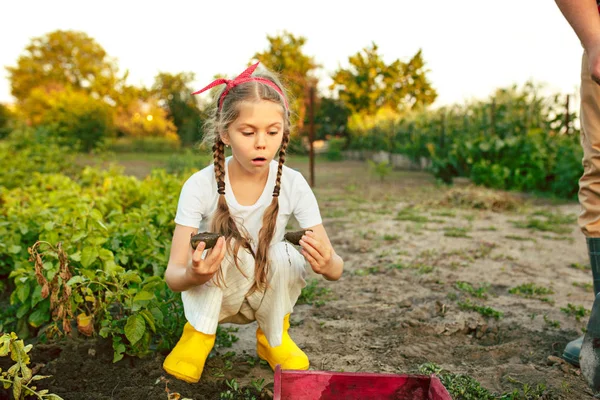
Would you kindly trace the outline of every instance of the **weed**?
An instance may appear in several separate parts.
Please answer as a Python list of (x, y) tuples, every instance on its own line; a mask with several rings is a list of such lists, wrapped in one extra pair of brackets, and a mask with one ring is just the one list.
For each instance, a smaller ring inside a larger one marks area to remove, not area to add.
[(450, 237), (463, 238), (471, 238), (468, 234), (469, 230), (468, 228), (460, 227), (452, 227), (448, 228), (444, 228), (444, 236)]
[(227, 327), (225, 328), (218, 325), (217, 329), (215, 343), (214, 347), (218, 349), (219, 348), (228, 348), (232, 347), (233, 343), (238, 342), (239, 338), (233, 334), (239, 330), (237, 327)]
[(526, 283), (509, 289), (509, 293), (522, 297), (527, 298), (535, 298), (540, 300), (549, 302), (550, 301), (547, 297), (543, 297), (543, 296), (555, 293), (551, 289), (539, 286), (537, 286), (533, 283)]
[(394, 219), (401, 221), (407, 221), (420, 223), (424, 223), (429, 222), (429, 217), (421, 215), (416, 212), (414, 208), (408, 207), (399, 211), (397, 215)]
[(302, 290), (297, 302), (297, 304), (307, 304), (314, 305), (318, 307), (324, 305), (326, 300), (330, 297), (331, 290), (328, 288), (319, 287), (318, 283), (319, 283), (318, 279), (311, 279), (307, 284)]
[(446, 371), (434, 363), (426, 363), (419, 366), (419, 372), (423, 374), (433, 374), (437, 375), (444, 386), (445, 386), (452, 398), (464, 400), (530, 400), (542, 398), (548, 394), (545, 384), (539, 384), (534, 387), (528, 384), (521, 384), (521, 388), (512, 391), (499, 394), (491, 392), (483, 387), (476, 379), (464, 374), (456, 374)]
[(394, 241), (398, 239), (399, 237), (399, 235), (389, 234), (384, 234), (383, 239), (383, 240), (388, 241)]
[(571, 268), (579, 270), (591, 270), (591, 265), (584, 265), (577, 263), (572, 263), (568, 266)]
[(529, 216), (526, 221), (513, 221), (514, 225), (519, 228), (537, 230), (547, 232), (553, 232), (559, 234), (564, 234), (569, 233), (573, 230), (572, 226), (575, 220), (574, 215), (565, 215), (558, 213), (554, 213), (543, 211), (538, 211)]
[(503, 312), (499, 311), (487, 306), (482, 306), (472, 303), (471, 303), (470, 299), (465, 300), (467, 301), (462, 302), (458, 302), (459, 307), (464, 310), (475, 311), (485, 317), (492, 317), (498, 320), (503, 317)]
[(552, 320), (545, 314), (543, 318), (547, 325), (553, 328), (560, 328), (560, 322), (556, 320)]
[(535, 242), (536, 240), (535, 238), (531, 237), (526, 237), (515, 235), (506, 235), (505, 238), (518, 241), (531, 241)]
[(489, 284), (485, 284), (481, 285), (477, 288), (473, 287), (470, 283), (460, 281), (456, 283), (456, 288), (475, 297), (480, 298), (487, 299), (487, 292), (489, 288)]
[(581, 305), (577, 306), (570, 303), (568, 303), (567, 307), (561, 307), (561, 311), (568, 315), (571, 315), (575, 317), (577, 321), (580, 321), (582, 317), (584, 317), (590, 314), (590, 311), (586, 309), (582, 306)]
[(583, 283), (573, 282), (573, 286), (581, 288), (587, 292), (593, 292), (593, 284), (591, 283)]

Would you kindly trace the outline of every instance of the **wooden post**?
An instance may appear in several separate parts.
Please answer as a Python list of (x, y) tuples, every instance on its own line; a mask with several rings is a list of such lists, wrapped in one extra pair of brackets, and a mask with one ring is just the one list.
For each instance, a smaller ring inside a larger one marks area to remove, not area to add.
[(314, 140), (315, 136), (314, 127), (314, 115), (315, 89), (314, 85), (310, 85), (309, 106), (309, 114), (310, 118), (309, 135), (309, 156), (310, 184), (311, 187), (315, 187), (314, 164)]

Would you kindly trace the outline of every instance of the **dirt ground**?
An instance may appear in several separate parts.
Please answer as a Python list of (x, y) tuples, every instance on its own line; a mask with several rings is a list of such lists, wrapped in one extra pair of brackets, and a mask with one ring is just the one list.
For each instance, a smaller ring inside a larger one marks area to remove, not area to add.
[[(437, 185), (431, 176), (422, 172), (395, 171), (382, 181), (368, 171), (365, 163), (357, 162), (317, 164), (316, 190), (326, 228), (337, 252), (345, 259), (345, 273), (337, 283), (319, 279), (307, 294), (311, 304), (298, 304), (292, 316), (291, 335), (310, 358), (312, 370), (419, 373), (419, 366), (432, 362), (450, 374), (466, 374), (497, 395), (518, 390), (534, 398), (579, 400), (593, 397), (578, 370), (558, 358), (567, 342), (582, 334), (593, 299), (592, 279), (584, 240), (575, 223), (579, 205), (456, 185), (451, 187)], [(192, 385), (170, 378), (160, 369), (165, 353), (146, 359), (125, 359), (113, 365), (111, 348), (101, 342), (71, 342), (67, 344), (36, 346), (31, 361), (41, 367), (39, 374), (53, 375), (39, 384), (66, 399), (167, 399), (169, 390), (172, 398), (218, 399), (228, 388), (224, 379), (234, 379), (241, 387), (250, 388), (263, 378), (263, 399), (273, 384), (273, 371), (257, 361), (254, 342), (255, 323), (239, 327), (233, 347), (219, 350), (208, 362), (201, 383)], [(306, 166), (291, 164), (308, 176)]]

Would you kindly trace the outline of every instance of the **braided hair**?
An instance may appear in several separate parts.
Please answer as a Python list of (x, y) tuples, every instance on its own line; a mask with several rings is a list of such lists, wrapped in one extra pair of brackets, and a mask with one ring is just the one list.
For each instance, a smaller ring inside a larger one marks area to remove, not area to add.
[[(275, 232), (276, 224), (279, 208), (278, 198), (280, 193), (282, 172), (286, 157), (287, 146), (290, 140), (290, 113), (286, 106), (288, 100), (281, 93), (286, 93), (275, 75), (264, 69), (260, 73), (256, 73), (252, 76), (268, 79), (281, 89), (280, 94), (268, 84), (253, 80), (239, 84), (230, 89), (223, 99), (221, 109), (217, 106), (221, 93), (216, 98), (212, 113), (205, 125), (204, 143), (212, 146), (215, 175), (219, 197), (217, 207), (211, 220), (211, 231), (224, 235), (226, 239), (227, 251), (234, 256), (235, 265), (241, 273), (245, 275), (239, 265), (238, 251), (242, 248), (246, 249), (255, 259), (254, 283), (249, 293), (257, 290), (262, 291), (266, 289), (270, 263), (268, 256), (270, 244)], [(282, 141), (279, 151), (279, 159), (275, 186), (271, 203), (264, 212), (262, 226), (259, 232), (257, 249), (255, 254), (250, 243), (249, 235), (241, 224), (237, 224), (231, 214), (225, 198), (225, 149), (220, 133), (226, 131), (230, 124), (236, 120), (239, 115), (239, 102), (259, 100), (271, 101), (281, 105), (284, 111), (284, 124)], [(216, 279), (218, 286), (223, 282), (221, 269)]]

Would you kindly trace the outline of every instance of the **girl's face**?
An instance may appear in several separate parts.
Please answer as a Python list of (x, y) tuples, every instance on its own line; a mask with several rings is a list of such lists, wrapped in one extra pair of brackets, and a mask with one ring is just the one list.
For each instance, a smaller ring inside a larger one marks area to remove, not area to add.
[(227, 131), (222, 134), (222, 141), (226, 144), (231, 146), (233, 157), (245, 171), (252, 173), (260, 173), (268, 170), (269, 164), (276, 154), (282, 142), (284, 126), (283, 111), (282, 106), (270, 101), (263, 100), (256, 102), (240, 102), (239, 107), (239, 117), (229, 125)]

